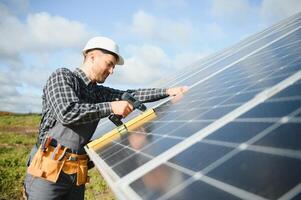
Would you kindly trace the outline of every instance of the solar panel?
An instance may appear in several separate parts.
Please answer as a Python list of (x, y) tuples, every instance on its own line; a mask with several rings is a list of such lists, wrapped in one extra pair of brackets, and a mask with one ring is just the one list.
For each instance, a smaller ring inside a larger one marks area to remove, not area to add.
[[(152, 104), (155, 112), (155, 116), (132, 129), (102, 148), (86, 148), (87, 152), (109, 184), (116, 195), (119, 199), (282, 199), (299, 199), (301, 194), (301, 110), (301, 14), (299, 13), (235, 45), (194, 64), (191, 68), (175, 77), (163, 86), (167, 87), (177, 85), (189, 85), (190, 89), (184, 96), (160, 101), (157, 105)], [(97, 137), (115, 127), (106, 122), (102, 128), (101, 124), (94, 136)], [(140, 113), (136, 112), (129, 117), (134, 118)]]

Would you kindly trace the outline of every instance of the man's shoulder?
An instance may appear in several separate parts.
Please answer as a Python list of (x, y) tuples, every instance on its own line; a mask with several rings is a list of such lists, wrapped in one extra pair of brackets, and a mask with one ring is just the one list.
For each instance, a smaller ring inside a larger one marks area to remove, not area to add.
[(66, 68), (59, 68), (55, 70), (52, 74), (53, 75), (68, 75), (73, 76), (73, 73), (70, 69)]
[(67, 68), (59, 68), (55, 70), (49, 77), (46, 83), (47, 86), (49, 83), (64, 82), (74, 82), (76, 80), (75, 77), (74, 73), (69, 69)]
[(50, 76), (49, 79), (54, 79), (52, 78), (59, 79), (67, 79), (74, 78), (75, 76), (74, 74), (70, 69), (66, 68), (60, 68), (56, 69)]

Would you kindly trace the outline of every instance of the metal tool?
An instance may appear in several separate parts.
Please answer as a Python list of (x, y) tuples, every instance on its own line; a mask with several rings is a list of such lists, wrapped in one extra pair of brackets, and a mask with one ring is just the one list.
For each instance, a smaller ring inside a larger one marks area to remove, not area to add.
[(53, 152), (52, 151), (51, 159), (54, 160), (55, 160), (55, 157), (58, 153), (62, 146), (60, 145), (62, 144), (58, 144), (55, 148)]
[(46, 150), (50, 144), (52, 139), (53, 138), (47, 135), (43, 140), (41, 146), (41, 150), (44, 152), (46, 152)]
[(68, 148), (66, 147), (61, 147), (63, 148), (63, 152), (62, 153), (58, 159), (58, 161), (62, 161), (66, 154), (66, 152)]
[[(146, 110), (147, 108), (142, 102), (138, 100), (133, 96), (130, 93), (126, 92), (122, 94), (121, 100), (123, 100), (128, 101), (133, 107), (134, 109), (138, 109), (142, 111), (142, 112)], [(116, 126), (120, 126), (123, 125), (123, 122), (120, 120), (124, 117), (120, 116), (122, 115), (110, 114), (109, 118)]]

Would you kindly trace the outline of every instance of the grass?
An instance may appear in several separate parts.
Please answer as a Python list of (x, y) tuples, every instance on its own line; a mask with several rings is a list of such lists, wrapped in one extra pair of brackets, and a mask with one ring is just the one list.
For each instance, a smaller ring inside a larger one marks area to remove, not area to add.
[(0, 121), (0, 128), (9, 128), (7, 127), (15, 128), (24, 127), (37, 128), (39, 124), (41, 117), (39, 114), (14, 114), (10, 114), (2, 115), (2, 117), (0, 113), (1, 120)]
[(0, 186), (1, 199), (20, 199), (22, 192), (22, 184), (25, 173), (25, 166), (26, 160), (33, 143), (35, 142), (35, 135), (29, 135), (13, 132), (4, 132), (0, 131), (0, 167), (1, 165), (0, 172)]
[(115, 198), (114, 196), (108, 187), (105, 181), (101, 176), (99, 172), (98, 172), (96, 168), (94, 168), (89, 171), (90, 181), (90, 183), (86, 184), (86, 188), (85, 199), (88, 200), (94, 200), (98, 199), (105, 200), (114, 200)]
[[(22, 199), (22, 186), (26, 168), (26, 162), (29, 152), (36, 141), (36, 137), (41, 116), (37, 114), (29, 114), (25, 115), (6, 113), (0, 112), (0, 188), (1, 200)], [(99, 199), (110, 200), (115, 199), (104, 180), (100, 175), (96, 168), (89, 170), (90, 182), (86, 187), (85, 200), (92, 200)]]

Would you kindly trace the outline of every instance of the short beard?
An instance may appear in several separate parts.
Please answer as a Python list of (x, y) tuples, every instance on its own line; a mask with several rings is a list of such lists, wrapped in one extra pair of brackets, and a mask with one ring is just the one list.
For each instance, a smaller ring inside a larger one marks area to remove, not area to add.
[(95, 82), (99, 84), (100, 84), (104, 83), (106, 79), (102, 80), (99, 80)]
[(101, 84), (105, 82), (106, 81), (98, 81), (95, 83), (100, 84)]

